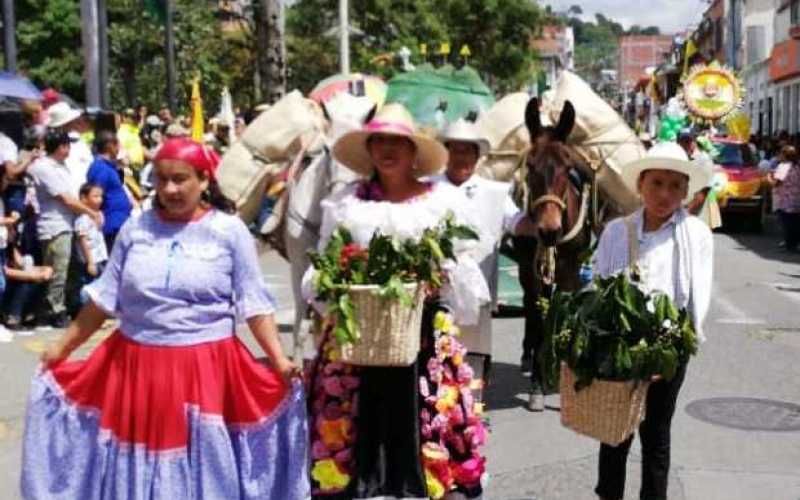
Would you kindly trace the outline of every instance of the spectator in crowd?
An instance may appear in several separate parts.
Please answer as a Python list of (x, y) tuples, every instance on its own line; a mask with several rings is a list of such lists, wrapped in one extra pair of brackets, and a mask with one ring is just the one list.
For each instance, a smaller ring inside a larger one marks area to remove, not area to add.
[[(100, 226), (86, 214), (82, 214), (75, 220), (75, 233), (77, 241), (77, 254), (80, 267), (78, 281), (78, 287), (80, 291), (80, 304), (84, 305), (88, 299), (82, 292), (82, 288), (95, 280), (103, 271), (109, 255), (103, 233)], [(97, 184), (87, 183), (80, 188), (80, 201), (88, 207), (99, 211), (104, 202), (104, 189)]]
[[(6, 216), (5, 209), (0, 197), (0, 268), (4, 267), (6, 249), (8, 241), (9, 228), (13, 226), (19, 219), (19, 213), (13, 212)], [(7, 342), (12, 339), (13, 334), (0, 323), (0, 342)], [(0, 297), (2, 297), (6, 288), (5, 273), (0, 273)], [(0, 181), (0, 191), (4, 188), (5, 183)]]
[[(184, 138), (189, 137), (190, 133), (189, 130), (184, 128), (176, 123), (174, 123), (166, 128), (165, 134), (165, 138), (158, 137), (158, 141), (153, 143), (152, 157), (155, 157), (162, 144), (167, 140), (175, 138)], [(140, 177), (140, 183), (143, 188), (148, 191), (154, 189), (154, 185), (153, 162), (149, 162), (142, 171)]]
[(90, 129), (90, 124), (87, 117), (80, 110), (74, 109), (64, 102), (60, 102), (50, 107), (48, 111), (50, 116), (49, 128), (66, 132), (72, 141), (69, 154), (65, 163), (71, 175), (76, 191), (86, 180), (86, 176), (93, 159), (90, 147), (84, 142), (80, 140), (83, 133)]
[(4, 270), (7, 284), (4, 300), (6, 315), (6, 325), (9, 330), (19, 333), (23, 331), (26, 315), (32, 311), (36, 297), (41, 296), (47, 282), (53, 277), (53, 268), (46, 266), (36, 266), (32, 255), (22, 253), (19, 246), (15, 242), (15, 231), (11, 230), (9, 234), (9, 245), (7, 249), (5, 266)]
[(784, 239), (781, 244), (788, 252), (797, 252), (800, 241), (800, 166), (796, 149), (791, 146), (786, 146), (782, 149), (780, 157), (781, 161), (773, 172), (768, 175), (768, 180), (773, 186), (773, 206), (779, 217), (783, 229)]
[(102, 211), (104, 218), (104, 223), (102, 230), (109, 252), (121, 227), (131, 214), (133, 207), (131, 200), (124, 188), (123, 177), (116, 164), (116, 159), (119, 153), (120, 146), (117, 136), (108, 131), (101, 131), (96, 137), (94, 147), (97, 154), (87, 176), (87, 182), (99, 186), (102, 190)]
[(127, 165), (130, 166), (135, 173), (144, 166), (145, 159), (144, 154), (144, 148), (140, 136), (140, 132), (138, 124), (138, 119), (135, 111), (129, 108), (125, 110), (122, 117), (122, 121), (117, 132), (117, 137)]
[(158, 113), (158, 117), (162, 123), (164, 128), (165, 128), (172, 124), (174, 120), (169, 107), (163, 106)]
[(70, 151), (72, 141), (66, 132), (51, 130), (45, 138), (45, 148), (46, 156), (39, 158), (27, 169), (34, 181), (36, 196), (40, 211), (37, 223), (37, 231), (42, 250), (44, 264), (53, 268), (53, 277), (47, 287), (45, 308), (40, 317), (38, 326), (64, 328), (68, 325), (65, 303), (65, 288), (72, 247), (74, 219), (76, 214), (88, 214), (98, 225), (102, 224), (102, 214), (84, 205), (78, 198), (78, 188), (73, 185), (71, 173), (65, 163)]

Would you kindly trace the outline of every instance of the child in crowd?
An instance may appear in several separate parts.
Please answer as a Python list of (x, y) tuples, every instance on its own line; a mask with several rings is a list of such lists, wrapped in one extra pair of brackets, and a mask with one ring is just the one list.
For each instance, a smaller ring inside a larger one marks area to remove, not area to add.
[(4, 300), (6, 315), (6, 325), (8, 329), (15, 332), (19, 335), (25, 335), (26, 331), (23, 325), (26, 321), (26, 312), (30, 314), (29, 320), (33, 321), (34, 317), (32, 313), (35, 309), (37, 298), (42, 296), (45, 285), (53, 276), (53, 268), (46, 266), (36, 266), (32, 255), (23, 253), (16, 230), (12, 228), (9, 232), (9, 243), (5, 253), (6, 258), (4, 272), (7, 285)]
[[(78, 217), (75, 222), (75, 228), (77, 247), (77, 253), (80, 264), (79, 291), (81, 289), (81, 305), (85, 304), (87, 299), (82, 292), (82, 288), (100, 276), (108, 259), (108, 253), (101, 228), (88, 216), (84, 214)], [(80, 187), (79, 195), (82, 203), (94, 210), (100, 211), (103, 201), (103, 189), (95, 184), (87, 183)]]

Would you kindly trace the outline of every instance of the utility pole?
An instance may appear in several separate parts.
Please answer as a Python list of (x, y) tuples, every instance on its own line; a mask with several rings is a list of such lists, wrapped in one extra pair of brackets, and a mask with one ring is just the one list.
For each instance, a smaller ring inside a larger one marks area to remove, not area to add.
[(350, 32), (349, 21), (349, 4), (348, 0), (339, 0), (339, 18), (340, 24), (339, 28), (340, 42), (340, 72), (345, 75), (350, 75), (350, 57), (349, 36)]
[(259, 0), (255, 15), (257, 47), (257, 69), (260, 73), (261, 96), (267, 103), (273, 103), (280, 99), (286, 92), (286, 75), (283, 4), (282, 0)]
[(100, 106), (106, 110), (110, 105), (109, 72), (109, 56), (108, 27), (107, 0), (97, 0), (97, 36), (99, 47), (99, 72)]
[(96, 0), (80, 0), (80, 6), (82, 39), (84, 60), (84, 75), (86, 83), (85, 90), (85, 102), (88, 107), (99, 107), (101, 102), (100, 55), (98, 35), (98, 5)]
[(173, 0), (164, 0), (165, 10), (165, 39), (166, 61), (167, 85), (167, 100), (169, 109), (174, 112), (177, 108), (176, 95), (175, 55), (173, 24)]
[(15, 27), (14, 0), (3, 0), (3, 16), (4, 50), (5, 70), (15, 73), (17, 69), (17, 52), (15, 36)]

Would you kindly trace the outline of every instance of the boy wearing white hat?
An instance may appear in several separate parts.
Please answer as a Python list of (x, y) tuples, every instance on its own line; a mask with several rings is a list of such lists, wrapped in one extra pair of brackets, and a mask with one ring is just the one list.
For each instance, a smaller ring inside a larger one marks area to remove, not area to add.
[[(708, 226), (683, 208), (683, 204), (709, 183), (709, 172), (692, 163), (683, 149), (677, 143), (663, 142), (650, 149), (645, 157), (624, 167), (622, 174), (625, 183), (640, 194), (643, 206), (630, 216), (612, 221), (602, 234), (595, 257), (595, 270), (602, 278), (624, 272), (633, 264), (638, 264), (643, 285), (647, 292), (659, 291), (669, 296), (678, 307), (688, 309), (700, 344), (705, 340), (702, 325), (709, 307), (712, 284), (713, 239)], [(670, 456), (670, 429), (678, 395), (686, 373), (687, 363), (681, 363), (674, 379), (654, 381), (647, 394), (645, 417), (638, 430), (642, 447), (642, 483), (640, 497), (644, 499), (666, 499)], [(618, 446), (601, 445), (599, 461), (599, 479), (595, 492), (604, 500), (622, 500), (624, 493), (626, 463), (633, 436)]]
[(489, 180), (475, 174), (478, 161), (489, 152), (490, 146), (475, 124), (464, 119), (460, 119), (446, 126), (439, 139), (448, 149), (449, 157), (445, 173), (435, 176), (433, 180), (450, 184), (460, 189), (466, 196), (470, 210), (474, 214), (480, 237), (477, 259), (490, 289), (491, 302), (481, 308), (479, 323), (475, 326), (461, 326), (462, 334), (461, 340), (471, 354), (481, 355), (484, 360), (483, 367), (484, 381), (487, 377), (491, 366), (492, 339), (491, 314), (497, 303), (499, 245), (504, 233), (514, 233), (524, 216), (510, 196), (510, 184)]

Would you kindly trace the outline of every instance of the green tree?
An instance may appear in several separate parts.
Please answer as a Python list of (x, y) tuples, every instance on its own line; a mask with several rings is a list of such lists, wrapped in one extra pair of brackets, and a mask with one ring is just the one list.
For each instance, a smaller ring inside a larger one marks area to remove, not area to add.
[(14, 0), (17, 20), (16, 33), (18, 41), (18, 58), (20, 71), (31, 77), (41, 87), (54, 87), (73, 96), (83, 96), (84, 92), (79, 3), (73, 0)]
[[(421, 61), (419, 49), (421, 43), (428, 44), (429, 60), (440, 63), (442, 58), (434, 54), (441, 42), (450, 42), (453, 51), (449, 61), (457, 62), (459, 48), (466, 43), (474, 54), (470, 61), (483, 75), (491, 75), (495, 87), (500, 90), (521, 87), (530, 77), (536, 58), (530, 47), (530, 42), (542, 22), (543, 16), (536, 4), (527, 0), (351, 0), (351, 23), (364, 34), (360, 37), (354, 37), (351, 46), (353, 70), (390, 77), (396, 69), (373, 64), (373, 59), (380, 54), (395, 52), (405, 45), (415, 53), (417, 62)], [(290, 8), (287, 23), (289, 38), (290, 87), (297, 87), (307, 91), (318, 81), (338, 71), (338, 51), (336, 38), (323, 36), (338, 25), (337, 0), (300, 0)]]

